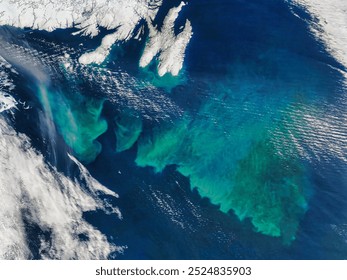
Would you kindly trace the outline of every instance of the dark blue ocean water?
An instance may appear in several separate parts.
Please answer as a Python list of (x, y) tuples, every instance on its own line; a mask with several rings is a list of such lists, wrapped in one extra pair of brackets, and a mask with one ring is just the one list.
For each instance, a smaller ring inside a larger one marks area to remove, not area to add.
[[(109, 199), (120, 208), (124, 219), (120, 220), (101, 212), (85, 212), (85, 219), (107, 236), (110, 242), (128, 247), (123, 254), (109, 256), (118, 259), (345, 259), (347, 255), (347, 170), (345, 158), (346, 147), (341, 139), (347, 132), (343, 117), (346, 113), (345, 89), (339, 72), (333, 69), (344, 69), (311, 34), (304, 19), (310, 16), (304, 11), (296, 11), (302, 18), (295, 17), (291, 12), (288, 4), (281, 1), (226, 1), (191, 0), (182, 10), (176, 28), (183, 24), (187, 18), (192, 22), (194, 34), (187, 50), (184, 68), (178, 77), (167, 76), (157, 77), (154, 64), (142, 71), (137, 65), (145, 43), (134, 41), (114, 47), (106, 63), (99, 67), (78, 68), (73, 76), (59, 72), (51, 81), (51, 104), (66, 100), (78, 114), (91, 99), (104, 100), (101, 116), (108, 122), (107, 131), (97, 138), (103, 147), (94, 161), (84, 162), (92, 175), (103, 184), (119, 194), (119, 199)], [(45, 133), (42, 120), (45, 107), (30, 75), (24, 74), (16, 80), (15, 97), (31, 105), (32, 110), (16, 112), (15, 125), (16, 129), (29, 135), (35, 147), (43, 153), (48, 161), (70, 177), (76, 171), (64, 154), (75, 151), (65, 141), (70, 126), (59, 124), (59, 116), (55, 121), (59, 132), (52, 145), (49, 133)], [(80, 56), (78, 48), (91, 49), (96, 47), (107, 30), (93, 40), (71, 36), (70, 31), (38, 32), (10, 30), (12, 34), (24, 36), (20, 38), (49, 60), (48, 67), (58, 68), (58, 62), (49, 58), (60, 52), (59, 47), (69, 50), (72, 58)], [(141, 129), (140, 137), (128, 150), (117, 152), (116, 120), (121, 121), (131, 131)], [(38, 235), (48, 234), (33, 225), (27, 225), (34, 257), (39, 257)], [(155, 22), (160, 25), (167, 11), (181, 1), (165, 1)], [(277, 230), (268, 230), (270, 221), (279, 221), (280, 235), (276, 235)], [(266, 220), (265, 225), (251, 219), (259, 215)], [(138, 118), (142, 120), (142, 127), (135, 126)], [(90, 119), (79, 125), (91, 126)], [(244, 219), (240, 219), (242, 210), (246, 213)], [(56, 98), (59, 91), (65, 98)], [(122, 85), (116, 87), (115, 79)], [(62, 89), (52, 94), (54, 88)], [(292, 187), (295, 191), (285, 191)], [(106, 80), (99, 79), (102, 74)]]

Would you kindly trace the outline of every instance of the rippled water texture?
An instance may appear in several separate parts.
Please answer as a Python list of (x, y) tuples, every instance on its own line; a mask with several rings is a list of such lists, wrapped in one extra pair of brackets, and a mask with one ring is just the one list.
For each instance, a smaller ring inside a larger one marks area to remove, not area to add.
[[(76, 256), (103, 258), (115, 248), (122, 254), (115, 257), (140, 259), (177, 258), (235, 259), (250, 258), (346, 258), (347, 193), (346, 188), (347, 114), (345, 68), (330, 55), (325, 45), (316, 39), (307, 23), (311, 18), (307, 11), (296, 7), (295, 15), (289, 2), (273, 1), (189, 1), (182, 11), (175, 26), (175, 32), (189, 18), (194, 34), (188, 47), (183, 68), (178, 76), (158, 75), (156, 61), (143, 69), (139, 68), (139, 61), (146, 42), (133, 40), (114, 46), (105, 64), (85, 66), (77, 63), (81, 53), (94, 49), (102, 38), (79, 39), (62, 30), (51, 33), (2, 29), (1, 53), (18, 74), (11, 74), (16, 88), (12, 94), (20, 104), (18, 110), (7, 116), (17, 130), (31, 138), (33, 147), (42, 153), (47, 163), (33, 151), (33, 157), (46, 173), (52, 168), (53, 179), (58, 176), (84, 190), (75, 178), (76, 165), (85, 174), (89, 174), (79, 162), (83, 163), (91, 174), (104, 185), (120, 195), (117, 204), (120, 208), (117, 221), (106, 217), (108, 204), (93, 191), (79, 202), (63, 201), (67, 207), (80, 207), (74, 213), (87, 233), (103, 240), (91, 245), (106, 244), (107, 249), (95, 255), (82, 254), (77, 242)], [(165, 1), (155, 21), (160, 26), (165, 14), (174, 4)], [(47, 223), (32, 219), (42, 232)], [(19, 148), (21, 140), (30, 143), (23, 135), (14, 148)], [(85, 221), (93, 225), (98, 232), (88, 228)], [(20, 153), (23, 162), (31, 161)], [(61, 231), (56, 226), (52, 233)], [(92, 206), (86, 207), (89, 198)]]

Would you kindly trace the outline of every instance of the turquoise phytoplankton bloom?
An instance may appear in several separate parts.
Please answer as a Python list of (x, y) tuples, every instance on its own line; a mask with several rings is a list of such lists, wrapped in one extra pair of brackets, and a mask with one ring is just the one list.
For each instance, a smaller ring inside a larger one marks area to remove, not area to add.
[(108, 126), (106, 121), (101, 116), (104, 101), (84, 96), (77, 92), (68, 95), (59, 90), (55, 90), (49, 89), (43, 86), (39, 86), (39, 98), (47, 114), (54, 122), (59, 133), (63, 138), (68, 146), (72, 149), (74, 154), (77, 158), (85, 163), (89, 163), (93, 161), (101, 151), (102, 148), (100, 143), (96, 139), (106, 131)]

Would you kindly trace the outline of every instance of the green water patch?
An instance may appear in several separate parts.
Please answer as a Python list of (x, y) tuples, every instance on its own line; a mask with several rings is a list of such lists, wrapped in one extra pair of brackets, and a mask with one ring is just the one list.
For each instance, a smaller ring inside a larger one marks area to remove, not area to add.
[(115, 129), (116, 139), (117, 137), (116, 150), (117, 152), (121, 152), (126, 150), (132, 147), (139, 137), (142, 131), (142, 120), (140, 116), (135, 113), (127, 112), (123, 112), (118, 115), (115, 119), (116, 128)]
[(167, 92), (171, 92), (174, 87), (185, 84), (187, 81), (184, 69), (181, 69), (178, 75), (174, 77), (171, 73), (167, 73), (163, 76), (162, 77), (158, 75), (158, 62), (154, 61), (156, 62), (151, 62), (148, 66), (139, 69), (139, 77), (140, 79), (145, 81), (158, 88), (160, 88), (166, 91)]
[(275, 148), (270, 141), (263, 140), (257, 143), (251, 148), (249, 154), (243, 159), (239, 163), (233, 178), (233, 187), (231, 193), (222, 200), (221, 205), (221, 209), (225, 211), (233, 210), (240, 219), (250, 218), (257, 231), (269, 235), (278, 237), (282, 236), (286, 242), (294, 239), (301, 219), (307, 208), (307, 203), (304, 188), (303, 171), (297, 160), (277, 153)]
[[(275, 115), (266, 110), (267, 103), (263, 102), (265, 108), (261, 108), (261, 102), (249, 102), (241, 99), (242, 104), (246, 104), (243, 109), (240, 104), (234, 104), (222, 96), (204, 104), (197, 115), (187, 114), (175, 123), (164, 126), (154, 128), (152, 132), (141, 137), (138, 141), (138, 150), (136, 162), (139, 166), (152, 166), (156, 172), (161, 172), (167, 165), (177, 165), (177, 171), (188, 178), (192, 189), (196, 188), (200, 195), (207, 198), (224, 213), (234, 212), (240, 220), (248, 220), (253, 224), (255, 231), (275, 237), (281, 237), (286, 243), (294, 239), (300, 222), (307, 208), (307, 198), (305, 192), (306, 187), (302, 163), (298, 159), (295, 145), (290, 140), (291, 135), (286, 130), (283, 120), (288, 124), (288, 118), (284, 118), (285, 110), (277, 110)], [(286, 147), (277, 147), (272, 140), (274, 132), (279, 133), (287, 140)]]
[(89, 163), (93, 161), (101, 151), (102, 148), (100, 143), (96, 139), (107, 130), (108, 124), (101, 116), (104, 101), (90, 97), (86, 97), (77, 92), (66, 94), (62, 91), (48, 88), (43, 85), (40, 85), (38, 91), (38, 95), (44, 109), (49, 118), (54, 122), (59, 133), (63, 138), (68, 146), (72, 149), (75, 156), (84, 163)]

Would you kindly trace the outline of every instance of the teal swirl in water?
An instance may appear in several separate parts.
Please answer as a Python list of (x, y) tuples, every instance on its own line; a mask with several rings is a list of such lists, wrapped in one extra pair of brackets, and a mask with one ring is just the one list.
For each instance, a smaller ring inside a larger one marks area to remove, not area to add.
[(180, 71), (178, 75), (174, 76), (170, 73), (166, 73), (165, 75), (161, 77), (156, 70), (160, 67), (157, 61), (153, 61), (155, 62), (152, 62), (147, 66), (143, 68), (139, 71), (139, 77), (145, 81), (158, 88), (162, 88), (163, 89), (167, 92), (171, 92), (171, 90), (177, 86), (184, 84), (187, 82), (186, 76), (184, 74), (185, 70), (184, 68)]
[(304, 193), (304, 189), (302, 177), (303, 173), (298, 163), (281, 155), (277, 154), (270, 142), (264, 141), (256, 144), (250, 150), (249, 155), (240, 161), (233, 178), (234, 186), (229, 195), (223, 198), (222, 203), (225, 207), (232, 209), (241, 220), (250, 217), (254, 226), (261, 232), (273, 236), (283, 236), (285, 242), (293, 239), (298, 227), (300, 221), (300, 217), (305, 213), (307, 206), (307, 202)]
[[(227, 213), (232, 211), (242, 220), (249, 219), (257, 232), (276, 237), (281, 237), (286, 243), (294, 239), (300, 222), (307, 209), (307, 188), (304, 169), (294, 143), (283, 121), (288, 125), (288, 120), (286, 109), (289, 105), (290, 95), (294, 91), (284, 91), (288, 98), (284, 98), (281, 92), (270, 92), (270, 90), (282, 88), (274, 81), (268, 81), (257, 78), (243, 76), (240, 82), (234, 74), (234, 79), (220, 83), (210, 85), (210, 95), (195, 112), (186, 112), (185, 116), (173, 123), (154, 128), (152, 132), (143, 135), (138, 141), (138, 150), (136, 162), (139, 166), (152, 166), (157, 172), (161, 172), (167, 165), (176, 165), (178, 172), (190, 179), (191, 188), (196, 188), (201, 196), (208, 198), (212, 204), (218, 205), (221, 211)], [(287, 139), (286, 146), (278, 148), (272, 140), (275, 131)]]
[(116, 126), (115, 131), (117, 140), (116, 147), (116, 151), (119, 152), (124, 151), (132, 147), (137, 140), (139, 136), (142, 131), (142, 120), (139, 115), (135, 113), (131, 113), (121, 112), (123, 113), (116, 116), (115, 121)]
[[(168, 165), (175, 164), (179, 172), (189, 178), (192, 188), (196, 187), (201, 196), (209, 198), (212, 203), (220, 206), (220, 210), (227, 213), (231, 210), (241, 219), (250, 218), (257, 231), (272, 236), (281, 236), (287, 241), (293, 239), (302, 216), (306, 210), (307, 204), (302, 183), (302, 169), (298, 161), (290, 157), (278, 154), (271, 142), (266, 135), (259, 133), (259, 139), (251, 143), (247, 137), (250, 131), (256, 131), (257, 126), (249, 127), (249, 132), (238, 130), (232, 134), (235, 136), (239, 134), (235, 141), (229, 141), (210, 126), (205, 126), (202, 122), (190, 123), (185, 120), (170, 129), (158, 129), (150, 136), (139, 140), (138, 149), (137, 164), (141, 166), (152, 166), (159, 172)], [(249, 142), (246, 149), (242, 145), (242, 141)]]
[(102, 148), (100, 143), (96, 139), (107, 130), (107, 122), (101, 117), (101, 113), (103, 106), (103, 100), (100, 100), (89, 97), (88, 98), (83, 96), (77, 92), (73, 94), (64, 94), (63, 91), (50, 89), (44, 86), (40, 86), (38, 91), (40, 100), (46, 113), (53, 121), (59, 133), (63, 138), (68, 146), (72, 149), (74, 154), (77, 158), (85, 163), (89, 163), (93, 161), (101, 151)]

